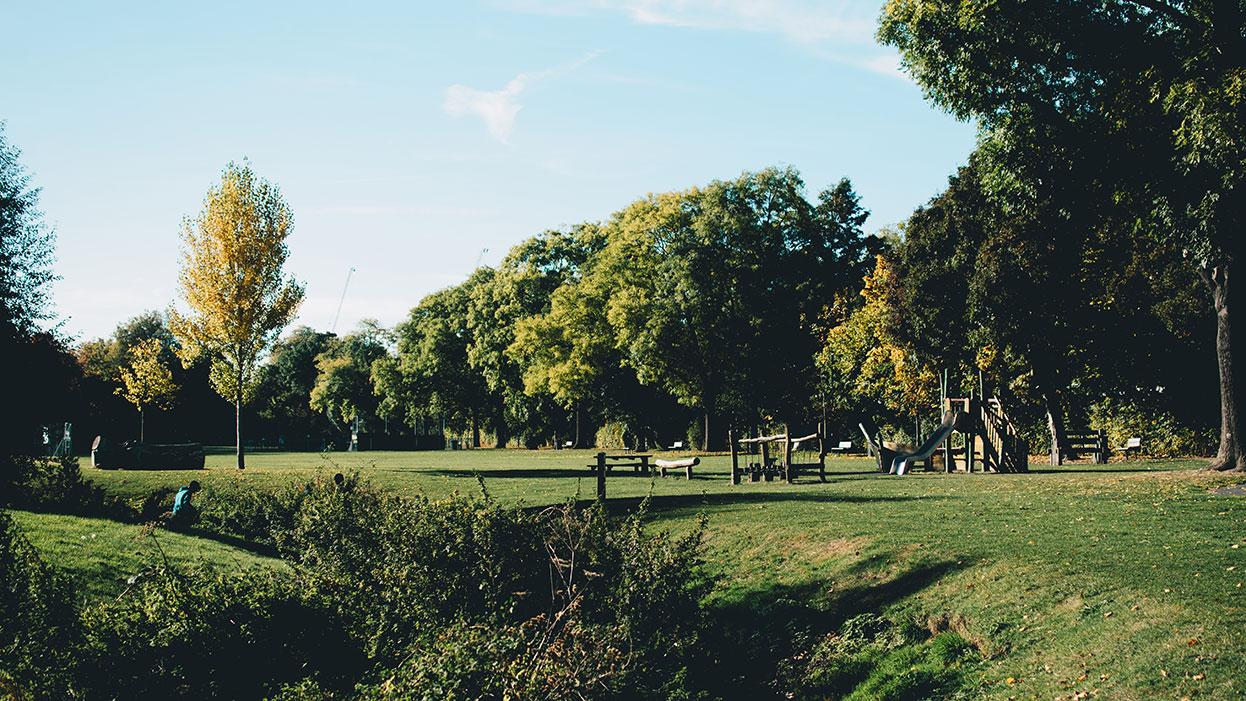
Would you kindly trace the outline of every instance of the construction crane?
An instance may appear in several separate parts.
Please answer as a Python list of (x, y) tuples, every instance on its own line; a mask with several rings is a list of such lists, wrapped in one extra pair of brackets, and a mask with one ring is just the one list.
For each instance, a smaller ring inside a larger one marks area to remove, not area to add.
[(353, 266), (349, 268), (344, 286), (335, 315), (331, 330), (331, 333), (336, 333), (336, 329), (339, 320), (340, 314), (349, 285), (352, 276), (356, 269)]

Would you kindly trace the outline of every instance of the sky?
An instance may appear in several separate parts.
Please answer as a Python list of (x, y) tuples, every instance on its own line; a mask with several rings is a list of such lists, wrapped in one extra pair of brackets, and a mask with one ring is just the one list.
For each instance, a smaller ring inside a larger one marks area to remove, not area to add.
[(175, 301), (181, 220), (195, 215), (226, 163), (246, 158), (259, 175), (277, 184), (295, 214), (288, 270), (308, 288), (297, 323), (327, 329), (347, 332), (365, 317), (393, 326), (427, 293), (463, 281), (476, 264), (496, 264), (513, 244), (546, 230), (602, 219), (648, 193), (678, 190), (774, 165), (798, 168), (811, 196), (847, 176), (872, 214), (867, 231), (895, 225), (936, 194), (973, 149), (975, 128), (935, 109), (900, 70), (896, 53), (873, 40), (881, 3), (852, 0), (465, 0), (461, 2), (327, 3), (20, 3), (5, 7), (5, 41), (0, 44), (0, 118), (41, 194), (41, 209), (57, 236), (55, 315), (78, 341), (108, 335), (122, 320)]

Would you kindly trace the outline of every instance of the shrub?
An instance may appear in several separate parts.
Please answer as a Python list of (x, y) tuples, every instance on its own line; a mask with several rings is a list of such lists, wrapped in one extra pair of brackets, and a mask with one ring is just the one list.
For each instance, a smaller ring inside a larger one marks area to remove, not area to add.
[(5, 505), (17, 508), (88, 515), (123, 517), (130, 515), (123, 504), (100, 489), (83, 480), (77, 457), (62, 457), (52, 458), (25, 456), (10, 456), (10, 487), (5, 492)]
[(1217, 446), (1217, 432), (1213, 429), (1198, 430), (1181, 422), (1171, 413), (1157, 410), (1149, 410), (1139, 405), (1108, 398), (1091, 406), (1089, 414), (1091, 428), (1106, 431), (1109, 446), (1116, 448), (1124, 445), (1130, 437), (1142, 437), (1142, 449), (1147, 455), (1166, 458), (1174, 457), (1205, 456), (1213, 454)]
[(614, 421), (603, 424), (595, 433), (595, 446), (600, 449), (607, 450), (620, 450), (629, 449), (634, 442), (634, 438), (627, 424), (623, 422)]
[(74, 684), (74, 650), (78, 645), (80, 630), (72, 595), (66, 583), (43, 562), (8, 515), (0, 510), (0, 698), (61, 698), (69, 696)]
[(224, 575), (193, 571), (184, 573), (163, 569), (154, 571), (116, 601), (88, 609), (84, 618), (88, 635), (83, 656), (92, 696), (107, 698), (264, 698), (288, 685), (309, 679), (330, 689), (348, 690), (367, 666), (363, 654), (332, 607), (289, 578), (253, 572)]

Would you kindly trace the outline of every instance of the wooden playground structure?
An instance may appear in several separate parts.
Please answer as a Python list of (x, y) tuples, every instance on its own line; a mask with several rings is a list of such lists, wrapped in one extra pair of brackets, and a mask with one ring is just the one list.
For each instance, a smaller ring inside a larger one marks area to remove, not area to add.
[[(749, 438), (737, 438), (732, 430), (727, 434), (731, 452), (731, 484), (740, 484), (746, 474), (750, 482), (772, 481), (778, 476), (790, 484), (804, 471), (811, 471), (816, 468), (820, 481), (826, 482), (825, 467), (826, 449), (823, 436), (818, 432), (801, 437), (793, 438), (785, 426), (785, 433)], [(741, 467), (741, 454), (748, 458), (757, 457)]]
[(950, 416), (952, 423), (942, 444), (944, 471), (1017, 473), (1028, 471), (1028, 448), (997, 398), (969, 398), (946, 398), (942, 401), (946, 425)]

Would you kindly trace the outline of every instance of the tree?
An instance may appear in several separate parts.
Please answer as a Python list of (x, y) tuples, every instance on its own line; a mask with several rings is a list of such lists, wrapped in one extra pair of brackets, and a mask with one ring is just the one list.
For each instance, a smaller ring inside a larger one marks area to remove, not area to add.
[(891, 413), (912, 418), (935, 401), (936, 375), (926, 360), (919, 358), (914, 347), (899, 336), (899, 281), (893, 267), (883, 255), (876, 257), (875, 269), (865, 277), (860, 295), (864, 303), (853, 307), (845, 300), (840, 306), (841, 320), (828, 331), (825, 344), (817, 359), (818, 366), (828, 381), (829, 396), (838, 404), (835, 408), (846, 413), (856, 413), (878, 404)]
[(43, 331), (41, 327), (50, 317), (50, 285), (56, 278), (53, 270), (55, 235), (44, 223), (38, 207), (40, 190), (31, 186), (29, 177), (19, 161), (20, 152), (8, 142), (0, 121), (0, 356), (6, 359), (6, 392), (12, 399), (0, 403), (0, 473), (7, 473), (9, 455), (29, 452), (35, 448), (39, 424), (52, 418), (47, 412), (56, 412), (55, 419), (63, 419), (71, 378), (41, 373), (49, 365), (60, 367), (65, 345), (56, 334)]
[(348, 433), (356, 419), (368, 424), (377, 417), (378, 401), (371, 379), (372, 364), (388, 357), (389, 333), (373, 320), (363, 320), (358, 331), (342, 338), (329, 341), (327, 348), (315, 358), (318, 375), (309, 396), (311, 408), (328, 416), (331, 422)]
[(219, 185), (209, 190), (198, 218), (182, 222), (183, 249), (179, 282), (181, 295), (190, 312), (184, 315), (173, 307), (169, 310), (170, 329), (181, 344), (179, 354), (187, 367), (202, 355), (211, 359), (211, 382), (219, 394), (234, 404), (237, 468), (246, 467), (242, 436), (242, 407), (251, 400), (258, 378), (256, 369), (283, 329), (293, 319), (305, 293), (302, 285), (282, 272), (289, 252), (286, 242), (292, 227), (292, 215), (276, 186), (257, 177), (248, 164), (226, 166)]
[(790, 420), (806, 411), (818, 385), (813, 359), (821, 345), (819, 322), (842, 285), (853, 284), (864, 273), (868, 252), (877, 246), (860, 231), (866, 215), (847, 180), (822, 194), (816, 207), (805, 198), (803, 181), (793, 169), (770, 169), (683, 192), (651, 196), (614, 215), (609, 225), (608, 242), (593, 273), (607, 277), (602, 286), (610, 289), (606, 315), (625, 364), (634, 369), (642, 383), (662, 388), (686, 406), (702, 409), (706, 445), (719, 444), (721, 435), (712, 432), (711, 417), (716, 414), (750, 422), (768, 416)]
[(472, 340), (468, 319), (472, 288), (487, 274), (479, 271), (463, 283), (428, 295), (410, 312), (408, 319), (396, 327), (397, 357), (392, 361), (381, 360), (373, 366), (373, 381), (382, 399), (382, 410), (391, 414), (400, 413), (410, 421), (419, 416), (441, 417), (452, 430), (470, 430), (474, 447), (480, 446), (480, 422), (495, 404), (483, 377), (470, 364), (467, 353)]
[(1007, 196), (1039, 183), (1062, 184), (1061, 211), (1092, 213), (1098, 225), (1123, 230), (1141, 224), (1156, 239), (1173, 239), (1188, 252), (1210, 293), (1217, 322), (1215, 347), (1220, 374), (1220, 445), (1213, 468), (1246, 470), (1241, 383), (1235, 382), (1232, 348), (1243, 332), (1231, 324), (1232, 302), (1244, 293), (1229, 282), (1243, 246), (1246, 200), (1241, 195), (1246, 180), (1246, 6), (1239, 0), (1110, 0), (1098, 3), (1063, 0), (981, 3), (964, 0), (891, 0), (886, 7), (878, 35), (900, 49), (904, 64), (930, 98), (959, 117), (978, 119), (993, 167), (992, 185)]
[(136, 407), (140, 414), (140, 442), (145, 441), (145, 411), (149, 407), (169, 408), (177, 390), (171, 371), (161, 358), (164, 348), (160, 341), (154, 338), (138, 342), (129, 351), (130, 363), (121, 369), (120, 380), (122, 385), (116, 392)]
[(321, 437), (332, 429), (324, 414), (312, 409), (308, 401), (319, 375), (316, 359), (329, 348), (330, 343), (336, 338), (331, 332), (321, 332), (300, 325), (275, 344), (268, 361), (261, 369), (259, 385), (256, 392), (256, 403), (259, 408), (259, 415), (269, 423), (270, 429), (287, 438), (308, 439)]
[(508, 350), (515, 342), (517, 325), (523, 319), (543, 314), (549, 310), (552, 294), (564, 283), (576, 277), (601, 240), (597, 226), (579, 225), (568, 232), (548, 231), (515, 245), (495, 271), (472, 289), (468, 318), (472, 341), (468, 348), (468, 361), (482, 376), (490, 392), (498, 399), (493, 424), (497, 447), (504, 447), (513, 426), (523, 435), (525, 444), (536, 445), (556, 432), (551, 416), (560, 413), (549, 394), (544, 392), (525, 393), (522, 367)]

